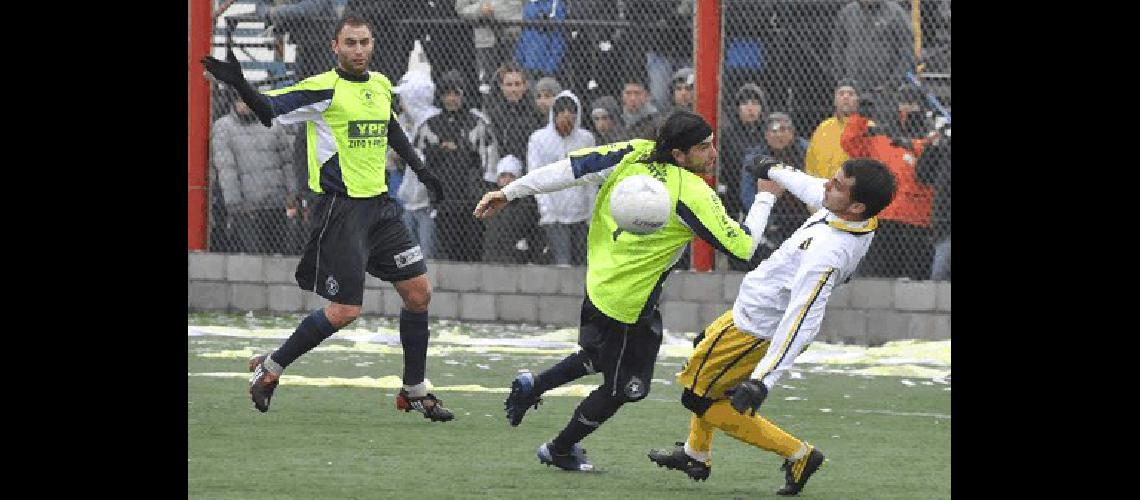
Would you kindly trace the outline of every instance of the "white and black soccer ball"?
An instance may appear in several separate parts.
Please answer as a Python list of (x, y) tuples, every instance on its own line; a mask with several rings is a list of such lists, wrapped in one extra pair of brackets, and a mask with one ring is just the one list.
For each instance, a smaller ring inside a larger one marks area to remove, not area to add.
[(649, 234), (660, 230), (667, 222), (672, 210), (670, 197), (665, 185), (660, 181), (649, 175), (632, 175), (619, 181), (611, 192), (609, 201), (611, 215), (622, 230), (637, 234)]

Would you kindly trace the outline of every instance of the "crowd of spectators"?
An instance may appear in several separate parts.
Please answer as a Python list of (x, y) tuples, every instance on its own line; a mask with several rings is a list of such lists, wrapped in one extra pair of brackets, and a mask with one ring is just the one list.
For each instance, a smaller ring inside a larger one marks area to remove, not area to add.
[[(470, 215), (479, 196), (583, 147), (654, 136), (657, 127), (672, 110), (693, 108), (695, 80), (692, 65), (694, 0), (460, 0), (415, 2), (346, 0), (345, 10), (359, 12), (380, 28), (371, 68), (399, 82), (393, 89), (401, 112), (397, 120), (428, 166), (444, 181), (446, 200), (432, 205), (422, 184), (396, 157), (390, 159), (391, 194), (404, 206), (406, 222), (427, 258), (524, 264), (584, 265), (586, 233), (596, 192), (593, 187), (577, 187), (519, 204), (486, 225)], [(815, 87), (831, 98), (832, 113), (821, 121), (806, 122), (789, 88), (772, 82), (789, 60), (771, 44), (787, 21), (776, 10), (727, 36), (721, 100), (724, 106), (718, 130), (719, 168), (716, 187), (729, 213), (742, 220), (756, 195), (756, 182), (743, 166), (765, 155), (815, 176), (829, 179), (848, 157), (872, 156), (885, 162), (900, 181), (895, 201), (879, 215), (879, 229), (859, 275), (949, 280), (950, 159), (948, 134), (934, 125), (923, 90), (907, 83), (917, 64), (908, 14), (893, 0), (855, 0), (836, 11), (827, 48), (831, 57), (797, 63), (816, 64), (825, 76)], [(215, 242), (230, 251), (293, 253), (304, 243), (305, 203), (305, 131), (281, 127), (265, 128), (250, 119), (239, 100), (226, 96), (234, 105), (218, 115), (212, 131)], [(303, 23), (302, 15), (329, 16), (331, 0), (261, 2), (258, 11), (268, 23), (297, 34), (296, 77), (308, 76), (330, 65), (327, 50), (312, 49), (323, 35), (317, 22)], [(816, 209), (783, 195), (774, 208), (754, 261), (730, 261), (731, 269), (749, 270), (773, 251)], [(407, 70), (407, 56), (418, 39), (431, 72)], [(641, 30), (602, 23), (591, 28), (559, 29), (559, 21), (627, 21)], [(265, 144), (236, 158), (227, 142), (256, 140)], [(949, 0), (938, 2), (937, 12), (949, 19)], [(427, 23), (434, 19), (464, 20), (456, 23)], [(551, 25), (514, 23), (547, 19)], [(726, 9), (738, 8), (740, 2), (727, 2)]]

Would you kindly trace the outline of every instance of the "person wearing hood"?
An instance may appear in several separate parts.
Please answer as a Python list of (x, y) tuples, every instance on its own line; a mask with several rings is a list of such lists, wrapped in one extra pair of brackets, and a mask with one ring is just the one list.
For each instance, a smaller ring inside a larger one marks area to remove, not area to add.
[(494, 168), (498, 161), (498, 145), (490, 131), (489, 122), (480, 111), (470, 108), (465, 101), (464, 83), (458, 71), (450, 70), (441, 77), (437, 86), (436, 95), (441, 109), (440, 113), (427, 119), (417, 131), (416, 146), (424, 154), (426, 164), (431, 165), (442, 181), (445, 197), (437, 208), (435, 231), (435, 249), (439, 258), (461, 261), (479, 261), (482, 256), (482, 223), (469, 216), (469, 207), (481, 196), (487, 177), (492, 181), (498, 178)]
[(218, 120), (211, 129), (210, 140), (211, 158), (229, 220), (227, 225), (235, 232), (240, 245), (235, 251), (253, 253), (297, 253), (298, 248), (293, 248), (287, 230), (287, 209), (294, 208), (291, 217), (296, 217), (295, 206), (298, 189), (293, 180), (292, 143), (283, 124), (275, 123), (269, 128), (262, 126), (247, 104), (232, 91), (233, 111)]
[[(526, 198), (505, 208), (501, 216), (486, 221), (486, 230), (484, 234), (484, 263), (523, 264), (532, 262), (537, 252), (541, 251), (545, 239), (537, 224), (539, 216), (536, 201), (532, 198)], [(498, 174), (497, 189), (501, 189), (522, 176), (523, 164), (515, 155), (506, 155), (501, 158), (497, 166)]]
[(621, 118), (621, 108), (616, 99), (608, 94), (597, 98), (592, 102), (590, 117), (592, 125), (592, 132), (596, 135), (598, 144), (605, 144), (624, 141), (632, 138)]
[[(536, 195), (540, 216), (539, 223), (547, 237), (554, 264), (559, 266), (580, 265), (585, 263), (587, 233), (597, 188), (593, 186), (583, 185), (552, 193)], [(581, 127), (581, 106), (577, 96), (565, 89), (557, 95), (550, 109), (547, 126), (532, 133), (528, 142), (527, 164), (528, 172), (568, 157), (569, 152), (596, 145), (594, 135)]]
[[(404, 168), (404, 162), (389, 149), (389, 163), (403, 169), (404, 174), (397, 190), (397, 198), (403, 204), (404, 212), (403, 219), (410, 232), (420, 245), (424, 258), (436, 259), (434, 241), (434, 209), (431, 205), (428, 190), (411, 169)], [(404, 74), (393, 91), (400, 97), (403, 110), (396, 119), (407, 135), (411, 136), (430, 118), (442, 112), (440, 108), (434, 105), (435, 85), (427, 73), (417, 71)], [(423, 152), (417, 149), (416, 153), (423, 159)]]

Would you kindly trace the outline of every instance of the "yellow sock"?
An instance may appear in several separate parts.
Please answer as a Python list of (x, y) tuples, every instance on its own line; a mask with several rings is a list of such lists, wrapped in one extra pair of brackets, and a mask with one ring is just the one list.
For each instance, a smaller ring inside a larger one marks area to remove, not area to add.
[[(728, 400), (720, 400), (713, 404), (700, 420), (724, 431), (732, 437), (747, 443), (778, 454), (784, 457), (791, 457), (801, 450), (802, 442), (759, 415), (752, 416), (742, 415), (732, 408)], [(693, 439), (695, 426), (691, 425), (690, 439)], [(709, 440), (711, 446), (711, 431)]]
[(706, 462), (711, 464), (711, 452), (712, 440), (714, 436), (714, 427), (693, 413), (690, 423), (690, 433), (688, 439), (685, 444), (686, 452), (692, 457)]

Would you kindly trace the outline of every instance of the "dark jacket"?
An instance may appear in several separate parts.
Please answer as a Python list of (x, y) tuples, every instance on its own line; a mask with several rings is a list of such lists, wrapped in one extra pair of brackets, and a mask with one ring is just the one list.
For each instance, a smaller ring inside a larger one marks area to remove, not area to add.
[(542, 234), (537, 223), (539, 217), (535, 198), (527, 196), (508, 204), (500, 214), (487, 220), (483, 243), (483, 261), (493, 263), (523, 264), (532, 262), (545, 245)]
[(734, 108), (726, 126), (722, 128), (719, 144), (720, 148), (718, 162), (720, 166), (717, 179), (718, 184), (723, 185), (725, 190), (722, 195), (724, 206), (729, 215), (735, 218), (745, 209), (741, 200), (741, 173), (743, 166), (744, 153), (748, 149), (764, 142), (763, 119), (747, 124), (741, 122)]
[(490, 122), (492, 132), (499, 142), (500, 150), (500, 157), (513, 154), (526, 166), (527, 144), (530, 134), (544, 125), (534, 109), (534, 98), (532, 92), (528, 91), (519, 102), (511, 102), (504, 98), (496, 83), (487, 108), (487, 115)]
[(918, 180), (934, 188), (934, 198), (931, 219), (935, 241), (940, 241), (951, 234), (951, 146), (948, 138), (943, 138), (939, 145), (930, 145), (918, 159), (915, 167)]

